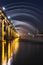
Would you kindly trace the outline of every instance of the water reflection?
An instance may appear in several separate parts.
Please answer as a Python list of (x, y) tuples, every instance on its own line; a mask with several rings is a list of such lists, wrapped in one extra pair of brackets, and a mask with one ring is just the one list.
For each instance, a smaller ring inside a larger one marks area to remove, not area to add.
[(12, 65), (20, 65), (27, 64), (25, 65), (30, 64), (36, 64), (43, 63), (43, 42), (30, 42), (26, 40), (19, 40), (19, 48), (18, 52), (15, 59), (14, 55), (13, 54), (13, 59), (11, 60), (13, 60), (11, 64)]

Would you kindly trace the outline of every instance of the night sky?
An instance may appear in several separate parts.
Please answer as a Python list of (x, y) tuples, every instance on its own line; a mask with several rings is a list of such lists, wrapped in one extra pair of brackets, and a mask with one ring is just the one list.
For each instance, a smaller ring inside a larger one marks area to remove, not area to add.
[(19, 2), (25, 2), (32, 3), (36, 5), (43, 10), (43, 0), (0, 0), (0, 6), (4, 6), (8, 4)]
[(0, 0), (0, 6), (1, 6), (12, 3), (19, 2), (28, 2), (33, 3), (41, 7), (42, 9), (43, 7), (43, 0)]
[[(7, 15), (7, 16), (11, 16), (11, 20), (13, 21), (16, 20), (17, 23), (21, 22), (20, 21), (25, 23), (25, 21), (28, 25), (28, 23), (34, 27), (39, 30), (39, 33), (43, 33), (43, 29), (42, 31), (43, 27), (43, 0), (0, 0), (0, 7), (4, 7), (5, 6), (6, 7), (6, 11), (5, 11)], [(28, 30), (28, 27), (26, 26), (27, 31)], [(14, 3), (13, 4), (13, 5), (10, 4)], [(12, 23), (16, 24), (14, 22)], [(30, 30), (28, 31), (27, 32), (31, 31)], [(17, 3), (19, 4), (14, 4)], [(12, 12), (10, 11), (13, 10)], [(36, 30), (35, 32), (37, 33)], [(18, 20), (19, 22), (17, 22)], [(25, 3), (22, 3), (23, 2)], [(21, 3), (23, 4), (20, 4)], [(31, 4), (30, 5), (30, 3), (31, 3)], [(7, 5), (8, 5), (8, 6), (7, 7)], [(10, 5), (10, 6), (9, 7), (9, 5)], [(25, 10), (24, 11), (24, 9), (25, 9)], [(18, 26), (19, 26), (20, 25), (18, 25)], [(22, 25), (21, 26), (22, 28)], [(24, 26), (25, 28), (25, 25)], [(25, 30), (25, 29), (24, 28), (24, 30)], [(32, 30), (32, 32), (33, 32), (33, 31)]]

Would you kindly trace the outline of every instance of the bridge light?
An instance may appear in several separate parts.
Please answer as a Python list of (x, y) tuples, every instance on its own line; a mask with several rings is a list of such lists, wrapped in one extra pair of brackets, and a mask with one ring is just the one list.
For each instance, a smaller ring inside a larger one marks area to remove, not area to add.
[(8, 19), (10, 19), (10, 16), (8, 16)]
[(2, 8), (5, 12), (5, 7), (3, 7)]

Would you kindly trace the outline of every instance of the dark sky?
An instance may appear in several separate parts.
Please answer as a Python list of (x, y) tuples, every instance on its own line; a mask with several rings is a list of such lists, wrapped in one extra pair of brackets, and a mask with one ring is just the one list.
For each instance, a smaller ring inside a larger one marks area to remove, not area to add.
[[(37, 6), (42, 12), (43, 13), (43, 0), (0, 0), (0, 7), (2, 7), (12, 3), (23, 2), (31, 3), (37, 5)], [(41, 20), (40, 23), (42, 21), (41, 25), (38, 25), (41, 26), (41, 30), (43, 27), (43, 14), (41, 14), (40, 16)], [(40, 13), (39, 12), (39, 14), (40, 14)], [(41, 15), (42, 15), (42, 16), (41, 17)], [(40, 28), (40, 27), (39, 26), (39, 28)]]
[(36, 5), (43, 6), (43, 0), (0, 0), (0, 6), (1, 6), (12, 3), (19, 2), (26, 2), (35, 3)]

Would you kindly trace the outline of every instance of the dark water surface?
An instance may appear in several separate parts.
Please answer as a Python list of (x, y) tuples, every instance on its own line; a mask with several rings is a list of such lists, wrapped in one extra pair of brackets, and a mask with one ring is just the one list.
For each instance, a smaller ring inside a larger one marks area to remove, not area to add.
[[(30, 42), (30, 41), (26, 41), (26, 40), (19, 40), (19, 49), (17, 54), (15, 60), (13, 59), (13, 62), (12, 65), (24, 65), (24, 64), (27, 65), (27, 64), (40, 64), (43, 63), (43, 42)], [(14, 58), (14, 57), (13, 58)]]

